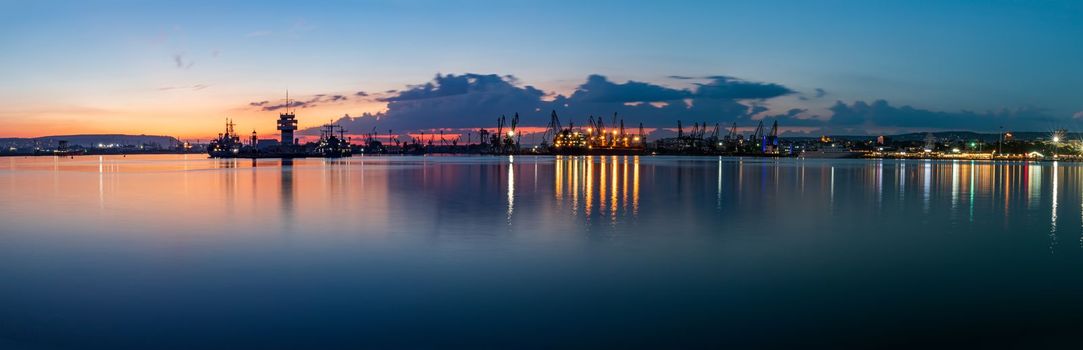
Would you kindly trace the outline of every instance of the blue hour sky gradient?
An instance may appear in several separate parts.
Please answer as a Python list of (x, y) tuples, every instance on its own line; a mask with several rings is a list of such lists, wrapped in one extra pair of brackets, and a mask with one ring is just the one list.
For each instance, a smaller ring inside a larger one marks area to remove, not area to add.
[(297, 111), (304, 127), (336, 119), (363, 129), (377, 124), (375, 116), (400, 129), (489, 126), (499, 113), (522, 113), (527, 124), (544, 125), (550, 108), (575, 119), (618, 112), (628, 119), (670, 128), (676, 119), (749, 124), (758, 119), (777, 119), (793, 133), (867, 133), (946, 129), (995, 130), (999, 127), (1040, 131), (1083, 126), (1083, 1), (310, 1), (0, 1), (0, 103), (0, 118), (7, 126), (0, 136), (33, 136), (63, 133), (119, 132), (198, 137), (217, 133), (223, 118), (232, 117), (245, 127), (272, 134), (274, 120), (285, 90), (307, 105)]

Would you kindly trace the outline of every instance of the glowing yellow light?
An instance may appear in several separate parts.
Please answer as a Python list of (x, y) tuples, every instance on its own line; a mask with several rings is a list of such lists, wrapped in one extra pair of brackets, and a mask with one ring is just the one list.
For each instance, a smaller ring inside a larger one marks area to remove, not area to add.
[(633, 138), (634, 141), (638, 141), (641, 139), (637, 136)]
[(510, 130), (507, 133), (507, 134), (509, 137), (513, 137), (515, 134), (515, 132)]
[(592, 128), (588, 128), (587, 131), (589, 133), (591, 133), (593, 131)]

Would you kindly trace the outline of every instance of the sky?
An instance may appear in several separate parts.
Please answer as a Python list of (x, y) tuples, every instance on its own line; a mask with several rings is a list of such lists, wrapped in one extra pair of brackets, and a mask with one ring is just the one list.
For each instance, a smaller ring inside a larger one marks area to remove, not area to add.
[(100, 1), (0, 0), (0, 102), (1, 138), (84, 133), (162, 134), (188, 139), (208, 138), (221, 131), (224, 120), (231, 117), (241, 131), (270, 136), (288, 90), (303, 129), (336, 120), (355, 133), (392, 129), (397, 133), (494, 127), (498, 116), (520, 114), (522, 125), (545, 126), (555, 109), (563, 122), (584, 123), (589, 116), (612, 118), (614, 112), (628, 124), (659, 128), (675, 128), (677, 120), (753, 128), (758, 121), (777, 121), (788, 134), (869, 134), (946, 130), (1083, 130), (1083, 2), (1077, 1), (540, 1)]

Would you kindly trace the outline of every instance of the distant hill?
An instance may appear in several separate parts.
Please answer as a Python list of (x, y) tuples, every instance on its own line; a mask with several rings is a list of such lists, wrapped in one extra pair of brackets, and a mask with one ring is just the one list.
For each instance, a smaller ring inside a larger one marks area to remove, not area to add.
[(48, 136), (29, 138), (0, 138), (0, 147), (5, 148), (11, 148), (56, 147), (59, 141), (64, 140), (68, 142), (69, 146), (80, 146), (88, 148), (98, 147), (98, 145), (115, 145), (119, 146), (132, 145), (136, 146), (143, 145), (157, 145), (163, 148), (169, 148), (181, 143), (181, 141), (171, 136), (145, 135), (101, 134), (84, 134), (80, 135), (64, 135)]

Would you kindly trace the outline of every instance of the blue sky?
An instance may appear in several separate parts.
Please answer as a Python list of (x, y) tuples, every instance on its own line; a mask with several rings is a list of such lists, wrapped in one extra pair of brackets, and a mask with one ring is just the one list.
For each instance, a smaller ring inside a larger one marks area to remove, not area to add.
[[(0, 72), (6, 81), (0, 87), (6, 109), (0, 117), (14, 127), (0, 136), (23, 136), (65, 131), (112, 131), (197, 135), (214, 133), (224, 117), (233, 117), (271, 133), (270, 112), (248, 107), (251, 102), (280, 99), (286, 87), (301, 99), (366, 91), (374, 96), (339, 104), (324, 103), (306, 111), (312, 125), (348, 114), (352, 120), (366, 113), (392, 118), (397, 114), (386, 102), (411, 86), (432, 82), (437, 73), (512, 75), (511, 85), (535, 87), (549, 96), (573, 96), (592, 75), (601, 75), (617, 87), (629, 80), (692, 92), (715, 76), (733, 77), (742, 81), (783, 85), (792, 92), (760, 99), (735, 99), (750, 108), (742, 114), (702, 108), (689, 112), (708, 121), (772, 118), (796, 109), (791, 124), (829, 131), (876, 132), (919, 128), (958, 128), (972, 122), (937, 124), (935, 116), (972, 118), (976, 130), (995, 130), (1000, 122), (1011, 128), (1041, 130), (1080, 125), (1074, 116), (1083, 108), (1083, 1), (458, 1), (255, 2), (17, 1), (0, 1)], [(840, 103), (851, 110), (883, 100), (890, 109), (843, 127), (830, 122)], [(877, 122), (878, 115), (906, 119), (904, 107), (928, 113), (914, 117), (930, 125)], [(416, 117), (436, 120), (416, 123), (417, 128), (440, 127), (439, 118), (463, 118), (433, 110)], [(664, 123), (663, 111), (643, 109), (628, 117)], [(679, 101), (623, 101), (680, 104)], [(674, 79), (670, 76), (695, 77), (699, 80)], [(458, 113), (471, 113), (467, 104)]]

